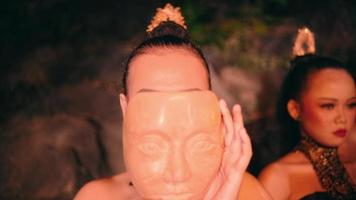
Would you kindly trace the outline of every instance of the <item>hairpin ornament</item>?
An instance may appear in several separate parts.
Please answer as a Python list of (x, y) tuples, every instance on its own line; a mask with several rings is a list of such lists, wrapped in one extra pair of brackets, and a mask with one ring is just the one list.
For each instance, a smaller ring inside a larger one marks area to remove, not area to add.
[(161, 23), (167, 21), (171, 21), (181, 26), (185, 29), (187, 29), (187, 26), (185, 25), (185, 21), (180, 10), (180, 7), (174, 7), (169, 3), (167, 3), (164, 8), (157, 8), (156, 14), (155, 15), (148, 26), (146, 32), (150, 32), (156, 28)]
[(293, 49), (293, 55), (294, 57), (298, 56), (302, 56), (308, 54), (314, 54), (315, 52), (315, 43), (314, 34), (306, 27), (304, 27), (298, 30), (298, 34), (295, 41)]

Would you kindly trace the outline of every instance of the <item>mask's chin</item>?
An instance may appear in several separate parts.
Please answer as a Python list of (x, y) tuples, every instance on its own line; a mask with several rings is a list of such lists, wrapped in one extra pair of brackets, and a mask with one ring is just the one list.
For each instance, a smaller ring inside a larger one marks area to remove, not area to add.
[(183, 194), (179, 194), (161, 195), (151, 195), (143, 196), (142, 199), (149, 200), (200, 200), (203, 198), (201, 197), (200, 199), (198, 195), (191, 193), (181, 193)]
[(142, 199), (153, 200), (202, 200), (204, 195), (206, 194), (206, 190), (202, 190), (201, 188), (194, 188), (193, 190), (181, 192), (164, 191), (152, 192), (150, 187), (147, 187), (143, 190), (139, 190), (137, 191), (140, 196)]

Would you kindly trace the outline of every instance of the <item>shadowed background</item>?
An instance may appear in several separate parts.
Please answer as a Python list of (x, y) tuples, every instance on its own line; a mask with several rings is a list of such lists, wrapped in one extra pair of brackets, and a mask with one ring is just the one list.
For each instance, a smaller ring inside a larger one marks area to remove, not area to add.
[[(122, 158), (121, 129), (121, 113), (117, 97), (120, 90), (123, 63), (130, 50), (144, 38), (145, 30), (157, 7), (162, 7), (167, 1), (157, 1), (133, 0), (129, 1), (111, 0), (102, 1), (86, 0), (34, 0), (24, 1), (16, 0), (0, 2), (0, 65), (0, 199), (72, 199), (74, 195), (83, 184), (90, 180), (123, 172), (124, 166)], [(276, 159), (292, 147), (293, 137), (282, 131), (274, 117), (274, 109), (280, 83), (287, 70), (294, 38), (298, 27), (306, 25), (316, 34), (317, 53), (335, 57), (347, 63), (353, 70), (356, 62), (356, 6), (353, 0), (330, 1), (326, 0), (309, 1), (267, 0), (216, 1), (212, 0), (188, 1), (170, 1), (174, 6), (180, 6), (187, 22), (192, 39), (201, 46), (211, 65), (213, 89), (219, 96), (226, 99), (230, 106), (235, 102), (242, 104), (246, 124), (253, 141), (254, 155), (248, 171), (256, 175), (264, 165)]]

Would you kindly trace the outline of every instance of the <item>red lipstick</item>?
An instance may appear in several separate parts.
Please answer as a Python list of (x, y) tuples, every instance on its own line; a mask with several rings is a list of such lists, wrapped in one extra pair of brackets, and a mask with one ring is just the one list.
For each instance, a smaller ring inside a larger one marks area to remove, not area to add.
[(338, 129), (338, 130), (334, 132), (334, 136), (335, 135), (339, 137), (345, 137), (347, 133), (347, 130), (345, 129)]

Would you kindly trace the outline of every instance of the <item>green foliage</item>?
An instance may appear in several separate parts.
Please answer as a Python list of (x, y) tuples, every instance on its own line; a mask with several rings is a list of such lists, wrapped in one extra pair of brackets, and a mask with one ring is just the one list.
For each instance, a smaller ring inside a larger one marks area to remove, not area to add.
[[(280, 55), (275, 56), (270, 54), (263, 55), (259, 50), (261, 48), (260, 44), (263, 43), (261, 39), (271, 32), (271, 27), (280, 22), (280, 18), (264, 12), (264, 3), (248, 4), (240, 4), (230, 3), (226, 6), (222, 8), (215, 5), (211, 8), (208, 5), (202, 6), (197, 3), (188, 2), (182, 5), (182, 10), (188, 25), (190, 34), (193, 40), (203, 47), (207, 46), (217, 48), (220, 55), (225, 64), (253, 70), (264, 70), (275, 69), (276, 67), (285, 66), (286, 60)], [(273, 3), (286, 4), (286, 0), (277, 0)]]

